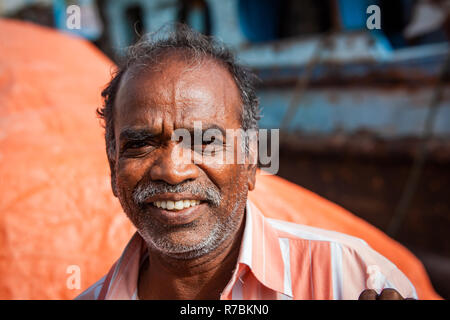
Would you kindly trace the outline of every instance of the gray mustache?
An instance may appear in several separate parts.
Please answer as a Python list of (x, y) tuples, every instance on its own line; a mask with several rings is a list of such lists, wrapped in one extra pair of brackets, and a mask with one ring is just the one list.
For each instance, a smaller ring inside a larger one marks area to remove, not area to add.
[(219, 206), (221, 202), (222, 198), (219, 190), (214, 186), (206, 186), (201, 184), (197, 184), (186, 182), (176, 185), (171, 185), (164, 182), (160, 181), (156, 182), (139, 183), (133, 192), (133, 199), (135, 203), (139, 206), (143, 206), (148, 198), (162, 194), (169, 193), (189, 193), (195, 196), (201, 197), (214, 206)]

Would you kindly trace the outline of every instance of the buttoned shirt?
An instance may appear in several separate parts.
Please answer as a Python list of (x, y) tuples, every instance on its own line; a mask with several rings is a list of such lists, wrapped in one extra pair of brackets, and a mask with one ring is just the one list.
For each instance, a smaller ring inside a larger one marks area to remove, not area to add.
[[(364, 289), (374, 289), (379, 293), (386, 288), (393, 288), (403, 296), (417, 299), (415, 288), (406, 276), (390, 261), (375, 251), (363, 240), (340, 233), (269, 218), (265, 217), (255, 205), (248, 200), (245, 212), (245, 226), (238, 259), (230, 280), (220, 295), (221, 300), (253, 299), (357, 299)], [(147, 246), (137, 231), (127, 245), (122, 254), (107, 274), (81, 294), (75, 299), (119, 299), (123, 300), (138, 299), (138, 281), (140, 268), (148, 256)]]

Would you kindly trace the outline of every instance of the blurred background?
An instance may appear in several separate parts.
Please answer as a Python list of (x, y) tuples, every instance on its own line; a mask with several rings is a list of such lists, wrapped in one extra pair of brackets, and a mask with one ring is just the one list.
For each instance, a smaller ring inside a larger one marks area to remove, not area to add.
[[(261, 79), (258, 90), (262, 112), (261, 128), (280, 128), (280, 165), (278, 175), (302, 186), (336, 203), (374, 225), (407, 247), (422, 261), (437, 292), (446, 299), (450, 298), (450, 144), (450, 78), (449, 73), (450, 1), (388, 0), (329, 0), (325, 1), (303, 0), (168, 0), (0, 0), (0, 16), (27, 21), (61, 30), (89, 40), (115, 62), (119, 61), (127, 46), (135, 42), (143, 33), (155, 31), (168, 22), (180, 21), (205, 34), (216, 36), (234, 49), (240, 61), (253, 69)], [(81, 29), (68, 29), (66, 7), (76, 4), (81, 10)], [(374, 12), (367, 13), (367, 8), (375, 3), (380, 9), (380, 29), (369, 29), (367, 22)]]

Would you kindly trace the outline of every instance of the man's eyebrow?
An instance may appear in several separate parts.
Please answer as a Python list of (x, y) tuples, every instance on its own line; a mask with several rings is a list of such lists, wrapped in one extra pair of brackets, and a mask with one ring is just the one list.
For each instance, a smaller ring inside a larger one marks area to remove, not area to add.
[[(202, 124), (202, 137), (206, 130), (219, 130), (224, 137), (226, 136), (226, 130), (222, 127), (218, 125), (214, 124), (205, 124), (207, 125)], [(186, 128), (186, 130), (188, 130), (191, 135), (194, 135), (194, 128)]]
[(122, 130), (120, 134), (119, 139), (120, 141), (133, 140), (143, 140), (157, 136), (153, 132), (148, 129), (142, 128), (127, 128), (123, 130)]

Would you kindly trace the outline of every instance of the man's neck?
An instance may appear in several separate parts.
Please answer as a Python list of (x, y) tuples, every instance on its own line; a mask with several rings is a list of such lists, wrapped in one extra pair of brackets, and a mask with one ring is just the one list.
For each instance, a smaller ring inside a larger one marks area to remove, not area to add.
[(195, 259), (184, 260), (174, 259), (170, 257), (164, 256), (157, 252), (149, 250), (149, 257), (145, 264), (141, 267), (138, 284), (138, 295), (140, 299), (181, 299), (192, 300), (194, 299), (205, 300), (219, 299), (221, 293), (229, 281), (236, 266), (245, 225), (245, 215), (243, 215), (239, 229), (212, 252)]

